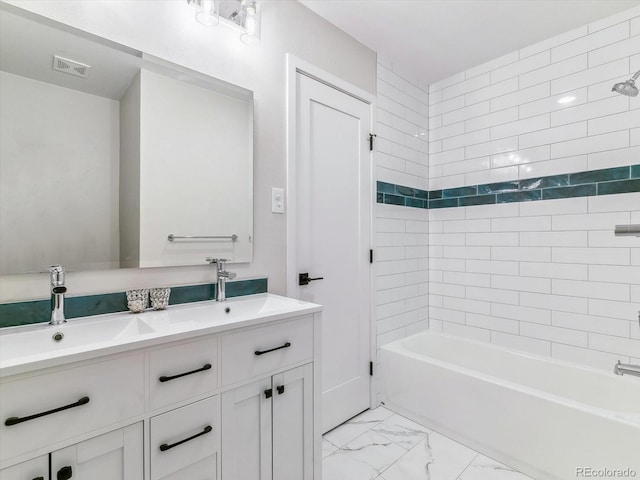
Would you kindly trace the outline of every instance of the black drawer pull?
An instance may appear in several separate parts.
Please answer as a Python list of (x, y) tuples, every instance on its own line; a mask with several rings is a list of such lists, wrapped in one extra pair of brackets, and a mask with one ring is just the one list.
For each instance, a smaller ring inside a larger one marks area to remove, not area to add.
[(185, 439), (177, 442), (173, 444), (164, 444), (160, 445), (160, 451), (166, 451), (170, 449), (178, 446), (196, 438), (211, 432), (212, 431), (212, 427), (208, 425), (204, 429), (203, 431), (199, 433)]
[(73, 475), (71, 466), (65, 466), (60, 469), (57, 473), (57, 480), (69, 480)]
[(279, 395), (283, 394), (285, 390), (285, 386), (283, 385), (279, 386), (277, 386), (277, 391)]
[(79, 406), (89, 403), (90, 398), (85, 396), (81, 398), (76, 402), (60, 407), (47, 411), (23, 417), (11, 417), (6, 419), (5, 424), (7, 426), (11, 426), (41, 417), (56, 413)]
[(268, 353), (282, 349), (287, 348), (291, 346), (291, 342), (286, 342), (285, 344), (281, 345), (281, 346), (266, 350), (261, 351), (257, 350), (254, 352), (256, 356), (262, 355)]
[(189, 375), (200, 372), (208, 370), (212, 368), (212, 366), (209, 362), (202, 367), (198, 369), (183, 373), (171, 376), (160, 376), (159, 379), (160, 382), (165, 382), (169, 381)]
[(265, 397), (266, 398), (268, 399), (272, 397), (273, 393), (273, 391), (272, 389), (268, 389), (264, 391)]

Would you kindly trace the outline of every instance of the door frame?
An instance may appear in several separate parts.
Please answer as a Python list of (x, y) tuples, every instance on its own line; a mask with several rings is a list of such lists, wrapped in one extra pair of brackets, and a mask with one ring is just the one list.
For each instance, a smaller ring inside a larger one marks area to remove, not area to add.
[[(296, 181), (297, 165), (296, 150), (297, 128), (297, 73), (304, 75), (366, 103), (369, 107), (371, 123), (369, 127), (371, 134), (376, 124), (376, 96), (314, 65), (291, 54), (286, 54), (286, 130), (287, 134), (286, 145), (286, 193), (285, 197), (286, 211), (286, 295), (291, 296), (296, 289), (297, 267), (297, 249), (296, 240), (297, 228)], [(369, 325), (370, 329), (369, 356), (375, 367), (377, 362), (376, 338), (377, 334), (375, 310), (375, 292), (376, 264), (374, 260), (369, 269)], [(376, 200), (375, 148), (370, 154), (370, 196), (371, 206), (369, 216), (369, 242), (375, 258), (375, 246), (374, 227)], [(377, 373), (374, 367), (374, 375), (370, 377), (370, 408), (376, 408)], [(315, 387), (320, 389), (320, 378), (313, 378)], [(319, 377), (317, 370), (314, 375)], [(321, 352), (318, 353), (321, 361)]]

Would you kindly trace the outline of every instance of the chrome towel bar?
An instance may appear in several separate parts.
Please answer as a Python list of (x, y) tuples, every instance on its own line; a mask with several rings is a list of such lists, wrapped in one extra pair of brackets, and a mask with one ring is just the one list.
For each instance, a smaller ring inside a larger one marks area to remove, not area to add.
[(168, 234), (168, 241), (172, 242), (179, 239), (229, 239), (235, 241), (239, 238), (236, 234), (220, 236), (180, 236), (172, 234)]
[(626, 225), (615, 225), (615, 236), (636, 236), (640, 237), (640, 224), (630, 224)]

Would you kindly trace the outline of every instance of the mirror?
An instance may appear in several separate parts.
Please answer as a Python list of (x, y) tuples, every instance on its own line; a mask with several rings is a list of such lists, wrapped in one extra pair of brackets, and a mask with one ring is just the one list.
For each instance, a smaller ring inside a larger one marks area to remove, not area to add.
[(70, 271), (205, 264), (205, 257), (226, 258), (235, 263), (252, 261), (253, 213), (253, 97), (252, 92), (3, 4), (0, 17), (0, 271), (2, 275), (44, 271), (49, 264), (61, 264)]

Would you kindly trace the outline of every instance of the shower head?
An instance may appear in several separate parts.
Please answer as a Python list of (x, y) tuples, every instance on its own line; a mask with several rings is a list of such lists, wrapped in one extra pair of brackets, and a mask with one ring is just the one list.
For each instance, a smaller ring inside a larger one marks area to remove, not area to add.
[(626, 96), (634, 97), (638, 95), (639, 91), (635, 84), (635, 80), (640, 76), (640, 69), (633, 77), (628, 80), (624, 82), (617, 83), (612, 87), (612, 92), (616, 92)]

